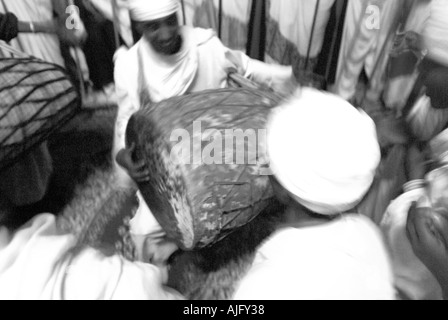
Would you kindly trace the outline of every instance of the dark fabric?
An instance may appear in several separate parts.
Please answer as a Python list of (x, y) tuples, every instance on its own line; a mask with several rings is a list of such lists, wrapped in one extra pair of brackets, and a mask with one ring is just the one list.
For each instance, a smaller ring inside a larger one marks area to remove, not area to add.
[(3, 14), (0, 13), (0, 40), (4, 40), (4, 41), (8, 42), (17, 37), (18, 33), (18, 19), (13, 13), (9, 13)]
[(100, 89), (114, 81), (113, 70), (114, 72), (113, 56), (116, 50), (115, 35), (113, 22), (106, 19), (91, 6), (87, 7), (86, 8), (85, 1), (80, 0), (76, 0), (75, 3), (80, 9), (80, 15), (88, 34), (87, 40), (83, 47), (90, 74), (90, 79), (93, 84), (95, 89)]
[(257, 60), (264, 61), (266, 48), (266, 0), (259, 0), (257, 1), (253, 1), (252, 5), (250, 22), (249, 23), (247, 50), (246, 51), (248, 56), (252, 58)]
[[(420, 65), (419, 70), (420, 74), (412, 91), (404, 109), (404, 116), (408, 115), (414, 105), (425, 89), (430, 96), (435, 102), (434, 107), (439, 109), (446, 108), (447, 94), (447, 81), (439, 83), (442, 79), (446, 79), (446, 75), (448, 72), (448, 67), (444, 66), (433, 60), (428, 58), (425, 58)], [(429, 88), (429, 94), (428, 91), (428, 86)]]
[(327, 85), (334, 84), (336, 78), (337, 68), (339, 57), (343, 33), (348, 2), (348, 0), (337, 0), (333, 6), (328, 24), (326, 30), (322, 50), (319, 56), (315, 72), (316, 73), (324, 77)]
[(448, 68), (444, 67), (440, 67), (431, 71), (424, 80), (424, 84), (426, 88), (426, 92), (427, 96), (431, 98), (431, 104), (433, 108), (438, 109), (448, 109)]

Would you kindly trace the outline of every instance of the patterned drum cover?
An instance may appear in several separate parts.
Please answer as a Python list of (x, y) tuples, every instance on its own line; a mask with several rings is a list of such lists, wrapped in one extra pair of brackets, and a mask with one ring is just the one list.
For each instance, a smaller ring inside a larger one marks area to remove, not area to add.
[(0, 171), (4, 170), (23, 154), (45, 140), (51, 134), (62, 126), (76, 114), (81, 109), (81, 100), (79, 95), (65, 71), (59, 66), (33, 58), (0, 58)]
[(273, 92), (252, 89), (233, 88), (207, 91), (170, 99), (142, 110), (133, 115), (127, 127), (127, 145), (136, 144), (135, 161), (145, 161), (152, 177), (149, 182), (140, 184), (139, 188), (150, 209), (169, 237), (176, 241), (183, 250), (199, 249), (214, 244), (253, 219), (264, 209), (273, 196), (267, 173), (263, 168), (268, 167), (265, 155), (266, 131), (266, 122), (271, 109), (279, 104), (281, 98)]

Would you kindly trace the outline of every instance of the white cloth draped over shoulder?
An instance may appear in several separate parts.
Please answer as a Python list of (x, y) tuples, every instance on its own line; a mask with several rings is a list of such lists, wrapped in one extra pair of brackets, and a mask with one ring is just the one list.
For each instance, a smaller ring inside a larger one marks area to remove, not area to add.
[(74, 255), (69, 254), (76, 241), (73, 235), (61, 234), (57, 227), (55, 217), (49, 214), (44, 214), (37, 217), (13, 235), (9, 234), (8, 230), (0, 227), (0, 300), (7, 300), (129, 300), (150, 300), (183, 299), (181, 295), (163, 285), (167, 277), (162, 270), (152, 265), (140, 263), (132, 263), (117, 255), (108, 257), (93, 249), (86, 248)]

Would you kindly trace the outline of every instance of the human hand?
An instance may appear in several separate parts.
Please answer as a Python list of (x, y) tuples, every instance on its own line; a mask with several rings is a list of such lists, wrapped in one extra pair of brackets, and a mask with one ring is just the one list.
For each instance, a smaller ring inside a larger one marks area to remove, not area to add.
[(116, 160), (119, 165), (125, 169), (126, 169), (129, 175), (135, 182), (140, 183), (148, 182), (150, 179), (150, 173), (146, 166), (143, 162), (138, 163), (134, 163), (132, 156), (135, 150), (135, 144), (131, 144), (130, 148), (120, 150), (116, 156)]
[(443, 290), (445, 298), (448, 298), (448, 212), (447, 208), (438, 209), (434, 210), (430, 208), (418, 208), (417, 203), (413, 203), (409, 211), (406, 228), (408, 237), (411, 243), (414, 253), (433, 274), (440, 284)]
[(168, 239), (164, 239), (159, 242), (145, 241), (143, 251), (143, 261), (157, 266), (161, 268), (166, 268), (168, 264), (169, 259), (175, 252), (179, 250), (179, 248), (175, 242)]
[(424, 47), (422, 37), (421, 35), (413, 31), (408, 31), (399, 34), (395, 37), (394, 41), (394, 45), (390, 53), (392, 57), (397, 57), (405, 52), (409, 51), (418, 52), (422, 51)]
[(409, 48), (414, 51), (420, 51), (424, 48), (422, 36), (420, 34), (413, 31), (408, 31), (407, 33), (406, 31), (405, 38), (406, 42)]

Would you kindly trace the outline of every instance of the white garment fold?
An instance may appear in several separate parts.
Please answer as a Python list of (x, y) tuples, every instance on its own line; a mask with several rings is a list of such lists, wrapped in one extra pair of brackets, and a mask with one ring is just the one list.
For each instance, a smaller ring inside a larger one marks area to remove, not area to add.
[(369, 220), (363, 216), (347, 215), (329, 223), (314, 227), (296, 228), (288, 228), (278, 231), (265, 242), (257, 251), (256, 257), (250, 269), (240, 282), (234, 296), (235, 300), (390, 300), (394, 299), (393, 281), (389, 258), (380, 233), (377, 227)]
[(146, 300), (183, 299), (181, 295), (173, 290), (165, 287), (166, 275), (162, 270), (152, 265), (140, 263), (132, 263), (117, 255), (107, 257), (97, 250), (85, 248), (75, 255), (69, 254), (76, 242), (74, 235), (62, 234), (57, 227), (55, 217), (49, 214), (42, 214), (35, 218), (11, 237), (5, 229), (0, 229), (0, 300), (58, 300), (62, 299), (73, 300)]

